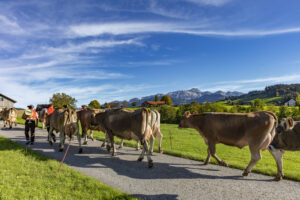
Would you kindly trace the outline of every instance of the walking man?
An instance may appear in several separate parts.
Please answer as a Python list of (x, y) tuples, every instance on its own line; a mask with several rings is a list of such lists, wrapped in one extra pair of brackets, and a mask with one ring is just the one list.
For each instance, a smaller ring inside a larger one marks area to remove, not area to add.
[[(36, 112), (33, 108), (33, 105), (29, 105), (28, 108), (29, 109), (25, 111), (26, 120), (25, 125), (25, 133), (26, 141), (27, 146), (29, 144), (33, 145), (34, 144), (35, 134), (35, 122), (38, 118), (38, 116)], [(29, 139), (29, 129), (31, 134), (30, 137), (30, 142)]]

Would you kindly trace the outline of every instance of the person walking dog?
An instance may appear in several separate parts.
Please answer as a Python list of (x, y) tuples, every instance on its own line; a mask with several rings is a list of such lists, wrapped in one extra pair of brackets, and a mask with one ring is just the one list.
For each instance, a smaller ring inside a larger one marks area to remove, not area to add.
[[(24, 113), (22, 117), (22, 118), (26, 120), (25, 125), (25, 129), (26, 145), (30, 144), (32, 145), (34, 144), (35, 134), (35, 122), (38, 118), (38, 116), (37, 112), (33, 109), (33, 105), (29, 105), (27, 110)], [(30, 141), (29, 138), (29, 130), (30, 132)]]

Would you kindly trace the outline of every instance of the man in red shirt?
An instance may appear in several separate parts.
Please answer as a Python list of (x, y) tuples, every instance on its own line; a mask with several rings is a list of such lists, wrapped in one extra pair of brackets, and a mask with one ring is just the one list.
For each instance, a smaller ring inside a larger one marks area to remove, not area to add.
[[(46, 120), (47, 132), (49, 133), (50, 128), (49, 123), (49, 117), (47, 117), (55, 111), (54, 107), (53, 109), (53, 104), (51, 104), (49, 108), (48, 107), (46, 114), (47, 112), (46, 116)], [(52, 133), (52, 137), (54, 142), (56, 142), (56, 139), (54, 133)]]
[[(29, 108), (28, 113), (30, 113), (30, 115), (27, 115), (25, 125), (25, 130), (26, 144), (28, 145), (30, 143), (32, 145), (34, 144), (35, 134), (35, 122), (38, 118), (38, 116), (36, 112), (33, 108), (33, 105), (29, 105), (28, 108)], [(31, 140), (29, 141), (29, 129), (30, 131), (30, 138)]]

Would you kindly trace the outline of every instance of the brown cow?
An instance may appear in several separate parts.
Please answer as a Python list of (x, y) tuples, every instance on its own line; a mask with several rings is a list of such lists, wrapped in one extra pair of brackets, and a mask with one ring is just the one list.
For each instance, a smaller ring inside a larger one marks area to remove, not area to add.
[(270, 151), (272, 155), (276, 161), (277, 169), (277, 175), (276, 180), (279, 180), (278, 181), (282, 179), (284, 175), (283, 170), (283, 163), (282, 158), (285, 150), (290, 151), (299, 151), (300, 149), (300, 123), (298, 122), (294, 122), (290, 117), (289, 120), (285, 119), (282, 120), (282, 121), (276, 130), (276, 134), (274, 138), (269, 147)]
[(88, 108), (85, 110), (77, 111), (77, 120), (80, 121), (81, 125), (82, 132), (82, 136), (84, 139), (84, 140), (83, 144), (87, 144), (88, 133), (87, 135), (88, 130), (90, 130), (90, 137), (94, 142), (93, 134), (93, 130), (98, 130), (104, 132), (104, 130), (97, 128), (93, 127), (91, 124), (91, 122), (92, 116), (96, 114), (97, 112), (95, 110)]
[[(160, 153), (164, 152), (163, 151), (161, 145), (163, 135), (162, 134), (160, 131), (160, 113), (156, 110), (150, 110), (151, 115), (150, 126), (152, 130), (152, 134), (150, 138), (150, 152), (152, 155), (153, 151), (154, 139), (157, 138), (158, 140), (158, 148)], [(123, 143), (124, 139), (122, 139), (120, 144), (119, 149), (123, 147)], [(140, 149), (139, 145), (139, 141), (137, 141), (136, 151)]]
[(1, 113), (1, 118), (4, 122), (4, 126), (5, 128), (7, 124), (11, 130), (12, 126), (13, 122), (14, 123), (16, 127), (17, 126), (16, 121), (17, 116), (17, 112), (15, 108), (4, 108)]
[(179, 125), (179, 128), (193, 128), (197, 130), (203, 138), (208, 147), (208, 155), (204, 164), (208, 164), (210, 160), (210, 156), (214, 157), (221, 165), (227, 166), (227, 163), (218, 158), (216, 154), (216, 144), (220, 143), (241, 148), (248, 145), (251, 153), (251, 160), (247, 167), (243, 172), (243, 176), (247, 176), (251, 171), (252, 168), (261, 158), (260, 150), (264, 150), (267, 149), (272, 140), (275, 135), (275, 130), (278, 123), (275, 114), (271, 112), (264, 111), (249, 113), (205, 113), (197, 115), (195, 114), (191, 115), (189, 111), (187, 111), (182, 118)]
[[(149, 168), (153, 167), (153, 162), (151, 158), (149, 150), (147, 141), (148, 141), (152, 133), (150, 125), (150, 111), (144, 108), (142, 109), (133, 111), (124, 109), (108, 110), (102, 113), (98, 113), (93, 117), (92, 122), (93, 125), (100, 126), (103, 128), (108, 135), (110, 141), (113, 149), (112, 155), (116, 157), (116, 149), (114, 143), (114, 136), (125, 139), (130, 140), (130, 139), (139, 140), (143, 146), (143, 150), (141, 154), (138, 159), (138, 161), (142, 161), (144, 157), (146, 151), (148, 162), (148, 166)], [(110, 149), (108, 146), (108, 150)]]
[(79, 145), (79, 153), (82, 153), (81, 140), (81, 138), (79, 132), (79, 128), (77, 120), (77, 116), (75, 111), (71, 109), (56, 109), (53, 113), (48, 116), (50, 128), (48, 135), (48, 137), (50, 145), (54, 144), (53, 143), (53, 139), (52, 137), (54, 129), (55, 131), (60, 133), (60, 140), (59, 151), (63, 151), (64, 147), (65, 139), (66, 135), (68, 135), (71, 141), (72, 136), (77, 133), (77, 137)]

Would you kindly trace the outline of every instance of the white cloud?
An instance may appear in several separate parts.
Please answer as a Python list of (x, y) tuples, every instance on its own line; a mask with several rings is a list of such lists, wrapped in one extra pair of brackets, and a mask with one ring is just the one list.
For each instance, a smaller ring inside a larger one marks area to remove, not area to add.
[(242, 92), (246, 92), (254, 90), (264, 89), (267, 85), (282, 84), (286, 84), (291, 83), (300, 82), (300, 74), (294, 74), (290, 75), (285, 75), (274, 77), (270, 77), (251, 79), (240, 80), (230, 81), (225, 81), (207, 85), (206, 87), (202, 85), (202, 86), (198, 87), (203, 90), (212, 91), (216, 91), (220, 90), (225, 91), (232, 91), (234, 90)]
[(0, 24), (1, 30), (0, 28), (0, 33), (17, 35), (20, 34), (24, 34), (25, 32), (19, 25), (15, 20), (11, 19), (10, 19), (7, 17), (3, 15), (0, 15)]
[(186, 0), (186, 1), (202, 5), (208, 5), (217, 6), (221, 6), (231, 1), (232, 0)]
[(288, 28), (277, 29), (263, 30), (233, 30), (229, 31), (225, 30), (210, 30), (206, 27), (208, 23), (197, 24), (199, 25), (193, 25), (178, 23), (171, 23), (149, 22), (119, 22), (117, 23), (89, 24), (74, 25), (69, 27), (70, 29), (69, 34), (75, 37), (80, 37), (97, 36), (105, 34), (120, 35), (132, 34), (155, 33), (175, 33), (197, 35), (217, 36), (242, 37), (261, 36), (276, 35), (292, 33), (300, 33), (300, 27)]

